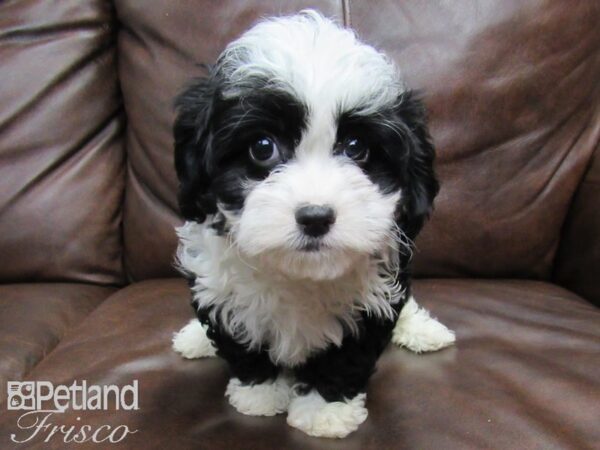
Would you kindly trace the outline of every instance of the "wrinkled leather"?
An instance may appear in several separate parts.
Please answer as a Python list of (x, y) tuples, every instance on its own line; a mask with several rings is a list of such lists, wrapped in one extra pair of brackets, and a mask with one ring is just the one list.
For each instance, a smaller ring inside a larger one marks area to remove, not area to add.
[(431, 120), (431, 131), (438, 151), (437, 170), (442, 184), (432, 219), (417, 241), (416, 273), (422, 276), (464, 276), (549, 278), (560, 237), (561, 229), (574, 193), (600, 139), (600, 3), (596, 0), (572, 2), (559, 0), (426, 2), (418, 0), (388, 1), (373, 8), (370, 2), (353, 1), (350, 9), (352, 26), (369, 42), (377, 44), (398, 62), (410, 87), (423, 88)]
[[(95, 383), (124, 385), (139, 379), (140, 411), (68, 411), (52, 420), (58, 424), (125, 424), (138, 431), (120, 444), (120, 448), (280, 449), (435, 449), (481, 448), (592, 449), (600, 440), (597, 418), (600, 414), (600, 310), (563, 289), (544, 282), (472, 280), (419, 280), (414, 287), (417, 299), (457, 333), (457, 347), (426, 355), (415, 355), (393, 346), (386, 350), (368, 388), (369, 417), (359, 430), (340, 442), (312, 438), (287, 426), (283, 415), (273, 418), (249, 417), (236, 413), (223, 396), (228, 377), (224, 363), (218, 359), (183, 360), (170, 349), (170, 336), (193, 316), (187, 286), (183, 280), (155, 280), (133, 284), (110, 297), (82, 322), (79, 333), (72, 333), (26, 378), (68, 384), (76, 379)], [(13, 448), (7, 439), (15, 427), (16, 413), (4, 413), (0, 419), (0, 448)], [(61, 448), (57, 439), (49, 445), (39, 442), (32, 448)]]
[(117, 80), (112, 9), (109, 2), (90, 0), (78, 2), (44, 2), (24, 1), (0, 2), (0, 256), (0, 282), (39, 280), (52, 281), (68, 280), (108, 284), (122, 281), (120, 225), (124, 169), (122, 138), (123, 120)]
[(235, 0), (215, 2), (209, 1), (179, 2), (161, 0), (153, 2), (151, 9), (142, 2), (124, 1), (116, 3), (118, 17), (122, 25), (118, 39), (119, 73), (129, 125), (127, 130), (128, 172), (124, 214), (125, 263), (131, 279), (143, 279), (175, 274), (172, 264), (176, 243), (173, 227), (180, 223), (175, 195), (177, 183), (174, 171), (172, 134), (171, 129), (174, 116), (173, 98), (192, 78), (204, 74), (198, 63), (213, 63), (225, 45), (251, 26), (259, 17), (282, 13), (291, 13), (310, 6), (318, 8), (326, 14), (338, 17), (341, 24), (342, 11), (340, 2), (331, 0), (275, 2), (268, 1), (240, 2)]
[[(582, 182), (575, 197), (563, 231), (563, 237), (555, 268), (555, 279), (561, 284), (600, 306), (600, 146), (598, 146), (589, 169)], [(596, 125), (600, 128), (600, 119)]]
[(6, 397), (6, 380), (20, 380), (41, 360), (50, 353), (57, 344), (72, 328), (76, 326), (103, 300), (116, 290), (115, 289), (81, 284), (50, 283), (29, 283), (25, 284), (0, 284), (0, 404), (4, 404)]

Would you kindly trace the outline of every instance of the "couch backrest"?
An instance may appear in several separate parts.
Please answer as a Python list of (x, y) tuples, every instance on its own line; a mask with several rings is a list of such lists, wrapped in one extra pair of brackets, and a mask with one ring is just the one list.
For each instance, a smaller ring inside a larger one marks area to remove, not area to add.
[(600, 95), (600, 4), (597, 0), (570, 2), (558, 0), (424, 2), (416, 0), (386, 3), (385, 7), (375, 8), (367, 2), (352, 1), (351, 18), (353, 27), (368, 41), (377, 44), (391, 54), (403, 70), (410, 85), (426, 89), (432, 131), (438, 151), (437, 167), (442, 183), (433, 218), (418, 240), (420, 252), (416, 261), (416, 273), (432, 276), (526, 277), (546, 279), (550, 276), (564, 221), (575, 191), (600, 139), (599, 119)]
[(111, 284), (123, 281), (120, 229), (121, 207), (124, 185), (123, 116), (116, 71), (114, 13), (109, 1), (0, 2), (0, 282), (32, 280), (66, 280)]
[(263, 2), (211, 1), (179, 2), (164, 0), (153, 2), (151, 8), (133, 0), (116, 4), (122, 27), (119, 38), (120, 77), (129, 121), (127, 136), (129, 163), (124, 223), (127, 270), (136, 279), (170, 274), (175, 238), (172, 228), (178, 222), (175, 196), (176, 184), (172, 161), (172, 98), (188, 79), (201, 73), (196, 63), (211, 63), (226, 44), (262, 16), (291, 12), (312, 6), (341, 21), (347, 20), (364, 40), (389, 53), (400, 66), (410, 86), (424, 89), (430, 113), (432, 134), (438, 150), (437, 168), (442, 184), (434, 215), (417, 242), (416, 275), (439, 276), (504, 276), (549, 278), (561, 229), (574, 192), (598, 142), (598, 128), (592, 122), (599, 103), (598, 22), (597, 0), (566, 2), (561, 0), (506, 2), (428, 2), (405, 0), (400, 2), (326, 1)]
[[(423, 2), (419, 0), (375, 2), (340, 0), (302, 1), (186, 1), (158, 0), (149, 2), (88, 0), (80, 2), (5, 2), (0, 5), (0, 266), (0, 281), (65, 280), (117, 283), (123, 280), (122, 255), (128, 278), (135, 280), (176, 274), (171, 265), (176, 244), (173, 228), (178, 222), (171, 128), (174, 116), (173, 98), (189, 79), (203, 72), (196, 64), (213, 62), (224, 46), (263, 16), (287, 14), (311, 7), (356, 30), (364, 40), (385, 51), (398, 63), (411, 87), (423, 89), (430, 114), (432, 135), (438, 150), (437, 170), (442, 184), (434, 215), (417, 241), (416, 274), (423, 276), (508, 276), (549, 279), (563, 227), (573, 196), (599, 142), (600, 4), (595, 0), (572, 2), (557, 0)], [(126, 132), (122, 104), (127, 116)]]

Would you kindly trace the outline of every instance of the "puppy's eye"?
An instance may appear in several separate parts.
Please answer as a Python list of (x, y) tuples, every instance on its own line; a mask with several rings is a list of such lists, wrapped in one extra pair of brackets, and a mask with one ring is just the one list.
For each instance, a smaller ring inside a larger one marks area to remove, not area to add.
[(249, 146), (249, 152), (250, 158), (253, 163), (261, 167), (268, 168), (275, 166), (281, 159), (279, 150), (275, 142), (271, 139), (267, 137), (261, 137)]
[(351, 159), (358, 163), (365, 163), (369, 156), (369, 148), (365, 142), (357, 138), (350, 137), (338, 143), (338, 152)]

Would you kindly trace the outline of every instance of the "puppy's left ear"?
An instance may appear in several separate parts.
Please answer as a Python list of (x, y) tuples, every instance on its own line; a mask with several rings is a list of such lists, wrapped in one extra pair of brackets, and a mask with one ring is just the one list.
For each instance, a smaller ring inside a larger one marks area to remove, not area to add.
[(413, 91), (408, 91), (400, 95), (395, 111), (399, 123), (402, 123), (403, 139), (405, 150), (403, 169), (402, 197), (399, 213), (399, 224), (404, 232), (411, 240), (415, 239), (432, 210), (434, 199), (439, 190), (439, 185), (435, 175), (434, 168), (435, 150), (428, 132), (426, 111), (419, 94)]

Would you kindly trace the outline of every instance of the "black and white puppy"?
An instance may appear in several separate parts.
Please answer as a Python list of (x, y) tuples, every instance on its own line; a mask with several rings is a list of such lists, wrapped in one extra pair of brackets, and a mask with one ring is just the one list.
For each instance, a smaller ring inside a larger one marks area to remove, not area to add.
[(345, 437), (367, 418), (365, 389), (379, 356), (390, 340), (417, 352), (437, 350), (454, 342), (454, 334), (416, 305), (410, 293), (409, 264), (414, 240), (430, 212), (438, 187), (433, 169), (434, 151), (427, 132), (423, 105), (403, 84), (393, 63), (379, 51), (358, 41), (354, 34), (311, 10), (298, 15), (262, 21), (228, 46), (205, 78), (195, 80), (177, 99), (178, 114), (174, 125), (176, 170), (180, 181), (179, 204), (186, 223), (179, 229), (178, 265), (190, 280), (198, 321), (193, 321), (174, 336), (174, 349), (188, 358), (218, 355), (227, 361), (233, 374), (225, 393), (233, 407), (247, 415), (272, 415), (288, 411), (288, 424), (314, 436)]

